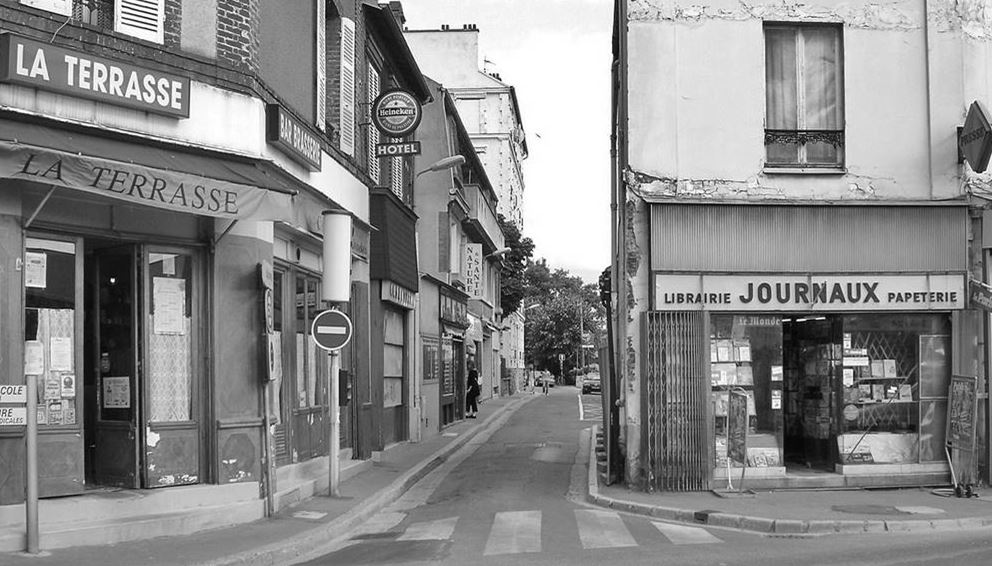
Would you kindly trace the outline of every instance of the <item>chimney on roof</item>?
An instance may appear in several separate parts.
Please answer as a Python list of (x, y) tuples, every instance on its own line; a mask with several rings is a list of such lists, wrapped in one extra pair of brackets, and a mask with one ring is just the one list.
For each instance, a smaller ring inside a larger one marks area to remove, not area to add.
[(397, 23), (401, 28), (405, 25), (406, 21), (401, 1), (392, 0), (388, 4), (389, 9), (393, 17)]
[(447, 31), (450, 29), (450, 25), (446, 24), (442, 24), (441, 26), (441, 30), (443, 31)]

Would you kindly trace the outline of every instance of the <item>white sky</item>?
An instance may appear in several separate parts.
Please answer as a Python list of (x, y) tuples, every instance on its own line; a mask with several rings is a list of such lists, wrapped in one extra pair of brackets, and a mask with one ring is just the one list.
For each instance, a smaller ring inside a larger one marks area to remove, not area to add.
[(593, 283), (609, 263), (610, 239), (609, 225), (610, 73), (612, 20), (612, 0), (402, 0), (408, 29), (439, 29), (443, 23), (459, 29), (465, 24), (476, 24), (480, 31), (480, 56), (490, 61), (486, 70), (500, 73), (502, 81), (516, 88), (530, 156), (524, 162), (524, 234), (535, 242), (534, 259), (546, 258), (552, 267), (563, 268)]

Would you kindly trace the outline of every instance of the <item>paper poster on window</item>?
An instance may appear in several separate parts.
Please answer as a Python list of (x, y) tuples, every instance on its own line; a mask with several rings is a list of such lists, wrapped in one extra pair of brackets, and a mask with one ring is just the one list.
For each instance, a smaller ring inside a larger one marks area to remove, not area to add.
[(782, 405), (782, 390), (772, 390), (771, 405), (771, 410), (776, 410), (781, 409)]
[(76, 384), (75, 375), (71, 373), (63, 373), (61, 376), (61, 397), (65, 399), (71, 399), (76, 397)]
[(36, 420), (37, 424), (41, 425), (48, 424), (48, 419), (47, 406), (43, 404), (39, 404), (36, 408)]
[(104, 377), (102, 380), (102, 400), (103, 408), (130, 408), (130, 377)]
[(60, 372), (50, 371), (46, 377), (44, 385), (44, 399), (49, 400), (56, 400), (61, 399), (61, 376)]
[(26, 252), (25, 257), (24, 270), (25, 286), (29, 288), (41, 288), (43, 289), (47, 287), (47, 254), (43, 252)]
[(41, 375), (44, 371), (44, 346), (42, 342), (37, 340), (30, 340), (25, 342), (25, 366), (24, 373), (27, 375)]
[(50, 369), (61, 371), (73, 371), (73, 359), (72, 338), (55, 336), (52, 336), (49, 343)]
[(168, 334), (181, 335), (185, 334), (185, 325), (186, 281), (182, 279), (175, 279), (156, 276), (153, 280), (153, 305), (154, 333), (159, 334)]
[(48, 416), (49, 424), (54, 425), (62, 424), (63, 414), (63, 403), (60, 401), (50, 401), (48, 404)]
[(63, 402), (62, 415), (62, 424), (68, 425), (72, 425), (76, 424), (76, 412), (74, 404), (70, 401)]

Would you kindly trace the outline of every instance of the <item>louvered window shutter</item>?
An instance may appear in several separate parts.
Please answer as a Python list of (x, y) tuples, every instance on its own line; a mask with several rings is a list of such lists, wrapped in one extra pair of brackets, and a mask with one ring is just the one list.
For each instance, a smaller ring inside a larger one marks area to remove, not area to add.
[(317, 127), (322, 131), (326, 129), (326, 22), (326, 3), (322, 0), (318, 0), (317, 5), (316, 32), (316, 103), (315, 122)]
[(165, 0), (116, 0), (114, 18), (114, 31), (131, 36), (161, 44), (164, 40), (164, 6)]
[[(404, 200), (403, 189), (403, 170), (402, 157), (391, 157), (390, 161), (391, 189), (401, 201)], [(401, 141), (396, 139), (391, 139), (391, 141)]]
[(341, 64), (339, 130), (340, 148), (345, 154), (355, 156), (355, 77), (356, 35), (355, 23), (352, 19), (341, 18)]
[(368, 125), (367, 129), (368, 133), (368, 171), (371, 178), (377, 183), (380, 181), (380, 171), (379, 160), (375, 153), (377, 144), (379, 143), (380, 137), (378, 129), (371, 122), (371, 112), (372, 104), (378, 96), (380, 89), (380, 76), (378, 71), (371, 63), (368, 68), (368, 114), (367, 119)]

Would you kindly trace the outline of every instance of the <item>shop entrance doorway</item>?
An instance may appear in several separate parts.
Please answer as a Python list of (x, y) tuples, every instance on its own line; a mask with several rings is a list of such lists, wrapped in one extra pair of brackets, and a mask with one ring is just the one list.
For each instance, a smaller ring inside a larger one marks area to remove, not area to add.
[(201, 366), (195, 345), (200, 343), (199, 315), (203, 310), (196, 283), (201, 278), (197, 250), (87, 239), (84, 275), (85, 300), (84, 321), (84, 425), (86, 485), (132, 488), (149, 488), (198, 483), (204, 477), (199, 394)]
[(783, 318), (783, 354), (786, 378), (783, 391), (784, 459), (789, 473), (833, 472), (838, 459), (836, 439), (838, 433), (837, 410), (837, 395), (842, 364), (840, 317), (809, 315)]
[(84, 380), (86, 425), (85, 429), (87, 485), (139, 488), (139, 407), (136, 392), (140, 390), (138, 366), (138, 314), (140, 310), (136, 264), (138, 249), (132, 245), (104, 245), (94, 242), (86, 261), (85, 341), (86, 371)]

